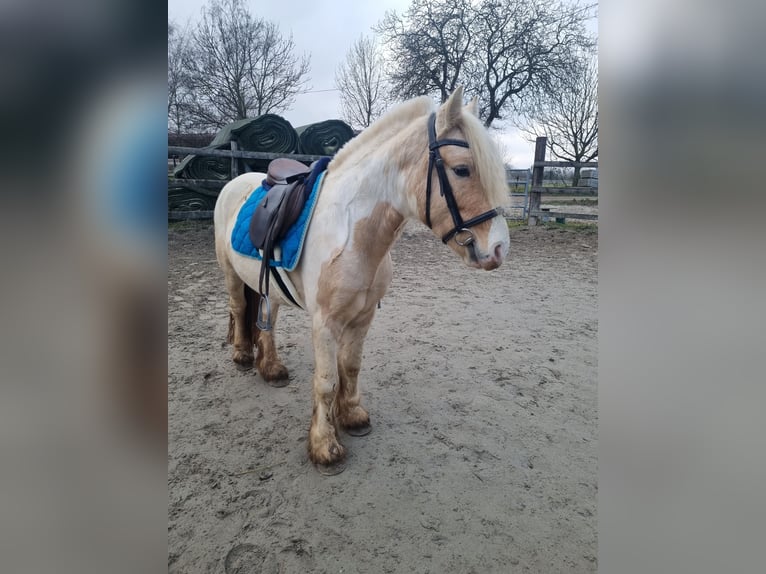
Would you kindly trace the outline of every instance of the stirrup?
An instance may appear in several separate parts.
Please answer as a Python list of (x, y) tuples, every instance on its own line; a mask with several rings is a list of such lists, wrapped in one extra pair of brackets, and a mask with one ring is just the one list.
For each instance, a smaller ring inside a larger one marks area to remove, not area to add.
[[(270, 320), (271, 314), (271, 309), (268, 295), (261, 294), (256, 317), (256, 327), (262, 331), (268, 331), (272, 330), (272, 325)], [(265, 321), (260, 318), (264, 316), (263, 311), (263, 307), (264, 301), (266, 305)]]

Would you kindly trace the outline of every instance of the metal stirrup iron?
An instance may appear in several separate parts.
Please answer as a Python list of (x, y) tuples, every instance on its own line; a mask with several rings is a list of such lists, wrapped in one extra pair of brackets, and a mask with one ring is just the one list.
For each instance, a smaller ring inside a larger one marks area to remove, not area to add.
[[(262, 331), (268, 331), (272, 330), (271, 315), (271, 308), (269, 298), (267, 294), (261, 294), (259, 300), (256, 319), (256, 326)], [(264, 304), (266, 305), (265, 316), (265, 320), (260, 319), (264, 316), (263, 310)]]

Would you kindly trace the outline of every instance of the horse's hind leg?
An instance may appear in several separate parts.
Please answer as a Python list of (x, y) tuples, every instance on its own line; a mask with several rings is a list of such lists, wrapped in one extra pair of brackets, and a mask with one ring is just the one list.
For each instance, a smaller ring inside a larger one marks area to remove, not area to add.
[(336, 412), (339, 425), (348, 430), (350, 434), (367, 434), (370, 428), (368, 412), (360, 405), (361, 397), (358, 385), (358, 377), (361, 366), (363, 343), (372, 321), (374, 310), (361, 316), (345, 328), (339, 342), (337, 360), (339, 381), (340, 383), (336, 400)]
[(248, 303), (257, 305), (257, 295), (242, 280), (224, 258), (221, 262), (221, 267), (224, 273), (226, 285), (229, 295), (230, 321), (227, 342), (233, 345), (233, 351), (232, 358), (234, 362), (244, 367), (251, 367), (254, 360), (252, 322), (249, 316)]
[(274, 332), (276, 325), (279, 307), (279, 302), (271, 298), (271, 316), (272, 330), (268, 331), (259, 330), (257, 336), (257, 350), (256, 369), (266, 381), (271, 381), (284, 380), (288, 378), (288, 370), (279, 358), (277, 351)]

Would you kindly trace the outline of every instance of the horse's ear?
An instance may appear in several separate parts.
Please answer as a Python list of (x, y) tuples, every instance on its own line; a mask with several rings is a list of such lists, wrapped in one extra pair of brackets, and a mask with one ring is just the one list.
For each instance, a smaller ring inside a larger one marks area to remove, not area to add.
[(437, 114), (437, 127), (438, 131), (443, 132), (459, 125), (461, 120), (462, 107), (463, 87), (459, 85), (452, 94), (440, 108)]
[(474, 96), (470, 102), (466, 105), (466, 109), (477, 118), (479, 117), (479, 110), (478, 106), (479, 104), (478, 97)]

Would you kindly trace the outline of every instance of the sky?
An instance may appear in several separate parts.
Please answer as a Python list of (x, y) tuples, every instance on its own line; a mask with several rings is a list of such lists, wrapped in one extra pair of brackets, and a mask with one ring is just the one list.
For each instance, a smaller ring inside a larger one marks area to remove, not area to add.
[[(278, 24), (281, 32), (286, 35), (292, 33), (298, 53), (310, 54), (311, 62), (309, 93), (298, 95), (292, 107), (281, 114), (295, 127), (329, 119), (341, 119), (341, 110), (338, 92), (334, 90), (334, 77), (337, 66), (343, 62), (354, 41), (364, 34), (370, 36), (372, 27), (382, 19), (387, 11), (394, 10), (401, 14), (409, 5), (411, 0), (329, 0), (325, 1), (309, 0), (247, 0), (247, 4), (253, 14)], [(491, 130), (498, 141), (506, 161), (516, 168), (525, 168), (531, 165), (534, 153), (534, 145), (524, 140), (514, 126), (500, 126)], [(168, 0), (168, 18), (181, 26), (196, 22), (200, 17), (202, 7), (207, 0)]]

